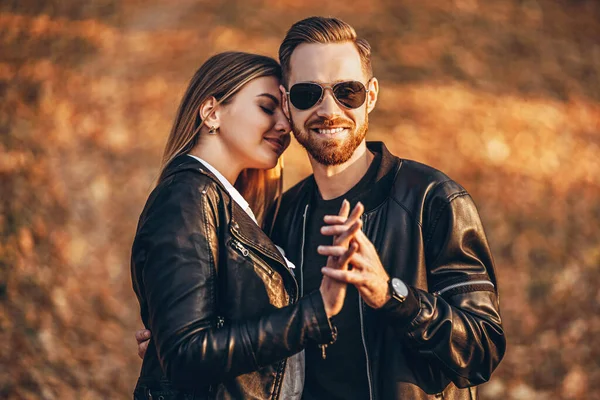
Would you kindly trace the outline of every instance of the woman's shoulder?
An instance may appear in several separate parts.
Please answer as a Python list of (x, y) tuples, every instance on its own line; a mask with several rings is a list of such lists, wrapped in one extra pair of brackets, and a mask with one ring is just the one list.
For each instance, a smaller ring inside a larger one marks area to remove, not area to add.
[(168, 208), (169, 209), (180, 209), (193, 207), (199, 211), (202, 209), (197, 206), (206, 201), (214, 203), (218, 203), (224, 200), (223, 188), (216, 182), (214, 178), (202, 171), (191, 169), (186, 169), (170, 175), (160, 181), (150, 195), (146, 204), (144, 214), (156, 210)]

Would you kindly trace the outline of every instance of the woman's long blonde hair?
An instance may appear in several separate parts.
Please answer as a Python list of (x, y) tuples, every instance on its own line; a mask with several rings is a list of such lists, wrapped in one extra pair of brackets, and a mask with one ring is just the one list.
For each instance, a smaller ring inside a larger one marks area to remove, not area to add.
[[(199, 112), (200, 106), (211, 97), (215, 98), (218, 104), (227, 104), (238, 91), (247, 83), (257, 78), (271, 76), (281, 79), (281, 69), (277, 61), (269, 57), (265, 56), (241, 52), (225, 52), (213, 56), (204, 63), (197, 71), (191, 80), (181, 102), (163, 154), (158, 182), (162, 179), (167, 165), (180, 155), (188, 153), (197, 143), (199, 134), (204, 121), (200, 119)], [(243, 170), (234, 185), (249, 203), (258, 220), (261, 224), (266, 213), (280, 196), (282, 189), (282, 177), (283, 164), (281, 156), (277, 166), (269, 170), (249, 169)]]

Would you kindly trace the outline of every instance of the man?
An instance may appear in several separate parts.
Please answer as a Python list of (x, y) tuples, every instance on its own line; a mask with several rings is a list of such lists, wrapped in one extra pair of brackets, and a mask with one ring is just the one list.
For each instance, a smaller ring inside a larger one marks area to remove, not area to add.
[[(501, 321), (493, 261), (481, 222), (472, 199), (464, 189), (441, 172), (425, 165), (392, 156), (383, 143), (367, 143), (368, 115), (376, 105), (379, 86), (372, 73), (370, 47), (366, 40), (358, 39), (352, 26), (334, 18), (313, 17), (293, 24), (278, 51), (285, 76), (282, 88), (285, 110), (292, 123), (295, 137), (307, 151), (314, 174), (284, 193), (278, 214), (267, 219), (265, 226), (276, 244), (284, 248), (287, 256), (297, 267), (297, 278), (302, 294), (318, 289), (323, 274), (349, 284), (343, 310), (331, 320), (338, 329), (338, 340), (327, 348), (314, 346), (306, 348), (306, 374), (303, 399), (477, 399), (476, 385), (487, 381), (503, 357), (506, 343)], [(363, 230), (356, 235), (358, 250), (351, 260), (352, 270), (321, 269), (332, 252), (331, 237), (345, 232), (344, 219), (335, 216), (344, 199), (364, 205)]]

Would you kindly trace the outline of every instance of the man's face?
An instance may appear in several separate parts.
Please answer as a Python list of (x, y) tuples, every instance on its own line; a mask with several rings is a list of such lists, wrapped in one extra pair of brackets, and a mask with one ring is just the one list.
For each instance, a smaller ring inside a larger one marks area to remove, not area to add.
[(353, 81), (361, 82), (369, 91), (364, 102), (359, 108), (351, 109), (343, 106), (334, 98), (332, 89), (324, 89), (322, 100), (307, 110), (301, 110), (290, 103), (288, 96), (284, 96), (284, 110), (289, 110), (294, 135), (298, 141), (319, 164), (326, 165), (339, 165), (349, 160), (356, 149), (364, 140), (368, 127), (368, 113), (374, 108), (377, 97), (378, 85), (375, 77), (369, 82), (368, 77), (363, 70), (359, 53), (354, 44), (349, 42), (332, 44), (301, 44), (293, 52), (290, 61), (290, 72), (288, 80), (288, 89), (297, 83), (311, 82), (330, 86), (338, 82)]

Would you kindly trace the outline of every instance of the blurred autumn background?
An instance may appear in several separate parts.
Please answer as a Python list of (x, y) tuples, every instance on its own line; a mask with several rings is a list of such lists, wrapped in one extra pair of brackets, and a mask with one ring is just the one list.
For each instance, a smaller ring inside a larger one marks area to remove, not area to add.
[[(495, 256), (500, 283), (502, 310), (509, 342), (508, 354), (490, 382), (482, 387), (482, 399), (600, 399), (600, 40), (600, 2), (593, 0), (346, 0), (337, 4), (320, 0), (141, 1), (137, 0), (0, 0), (0, 399), (79, 399), (130, 398), (140, 365), (133, 334), (141, 325), (137, 303), (130, 285), (129, 254), (137, 219), (156, 176), (160, 156), (176, 108), (190, 77), (205, 59), (216, 52), (234, 49), (273, 55), (292, 22), (311, 15), (335, 15), (352, 24), (373, 46), (374, 68), (381, 85), (380, 101), (371, 117), (370, 140), (384, 140), (395, 154), (434, 165), (464, 185), (478, 204)], [(287, 188), (310, 172), (302, 149), (294, 142), (286, 157)]]

